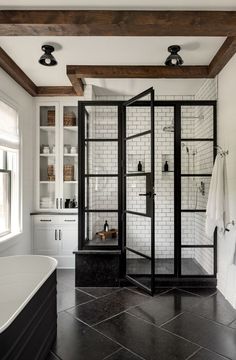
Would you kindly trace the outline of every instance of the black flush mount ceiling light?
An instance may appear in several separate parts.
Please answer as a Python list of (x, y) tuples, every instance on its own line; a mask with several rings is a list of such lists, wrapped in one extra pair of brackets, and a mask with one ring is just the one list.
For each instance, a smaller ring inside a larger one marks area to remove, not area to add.
[(183, 60), (178, 53), (181, 49), (182, 48), (178, 45), (172, 45), (168, 47), (168, 52), (169, 50), (170, 54), (167, 58), (165, 62), (165, 65), (168, 66), (179, 66), (183, 65), (184, 61)]
[(40, 56), (39, 63), (45, 66), (52, 66), (57, 65), (57, 62), (55, 58), (52, 54), (53, 50), (54, 52), (54, 47), (50, 45), (43, 45), (41, 49), (45, 52), (44, 53), (41, 57)]

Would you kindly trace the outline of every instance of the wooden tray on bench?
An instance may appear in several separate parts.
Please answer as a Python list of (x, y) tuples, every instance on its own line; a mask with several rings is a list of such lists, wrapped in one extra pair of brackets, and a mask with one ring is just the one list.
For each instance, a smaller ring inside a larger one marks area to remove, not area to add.
[(100, 237), (101, 240), (105, 240), (110, 237), (112, 238), (116, 238), (118, 233), (118, 230), (116, 229), (112, 229), (108, 231), (100, 231), (95, 234)]

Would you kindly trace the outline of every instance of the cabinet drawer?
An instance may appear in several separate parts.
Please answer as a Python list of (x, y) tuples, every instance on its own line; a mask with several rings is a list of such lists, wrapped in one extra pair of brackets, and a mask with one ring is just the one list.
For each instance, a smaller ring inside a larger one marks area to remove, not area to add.
[(78, 216), (76, 215), (37, 215), (33, 216), (33, 221), (34, 225), (70, 225), (78, 224)]
[(58, 216), (58, 220), (57, 224), (62, 225), (69, 225), (78, 224), (78, 217), (77, 215), (73, 216), (75, 215), (60, 215), (62, 216)]

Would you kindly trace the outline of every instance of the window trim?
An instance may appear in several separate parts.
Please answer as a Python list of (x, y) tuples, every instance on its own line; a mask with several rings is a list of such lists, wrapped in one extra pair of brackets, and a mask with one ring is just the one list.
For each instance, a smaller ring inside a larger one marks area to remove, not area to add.
[(23, 200), (24, 196), (23, 191), (23, 146), (22, 133), (23, 133), (21, 117), (21, 108), (19, 104), (5, 93), (0, 89), (0, 100), (12, 108), (17, 112), (18, 116), (18, 123), (19, 145), (19, 149), (5, 148), (10, 151), (14, 150), (18, 151), (18, 167), (19, 171), (18, 173), (19, 179), (18, 186), (19, 194), (19, 198), (18, 217), (19, 227), (17, 231), (12, 231), (12, 229), (4, 235), (0, 235), (0, 252), (4, 248), (11, 246), (12, 241), (15, 242), (18, 236), (23, 233)]
[(9, 170), (4, 169), (0, 169), (0, 173), (4, 173), (9, 175), (9, 192), (8, 197), (10, 200), (8, 206), (9, 206), (9, 210), (10, 216), (8, 220), (8, 226), (9, 230), (2, 232), (0, 232), (0, 238), (1, 238), (11, 233), (12, 232), (11, 229), (12, 217), (11, 210), (12, 206), (11, 202), (12, 196), (12, 186), (11, 171)]

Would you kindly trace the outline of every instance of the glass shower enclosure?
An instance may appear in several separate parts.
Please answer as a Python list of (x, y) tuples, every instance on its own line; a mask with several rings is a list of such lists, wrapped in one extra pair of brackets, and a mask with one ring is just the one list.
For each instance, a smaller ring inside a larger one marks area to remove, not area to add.
[(210, 239), (206, 237), (204, 230), (206, 205), (214, 160), (216, 153), (216, 101), (178, 100), (180, 101), (155, 101), (153, 89), (149, 89), (128, 101), (82, 101), (78, 103), (79, 135), (79, 250), (107, 251), (120, 252), (120, 276), (152, 294), (156, 286), (194, 285), (215, 286), (216, 282), (217, 261), (216, 234)]

